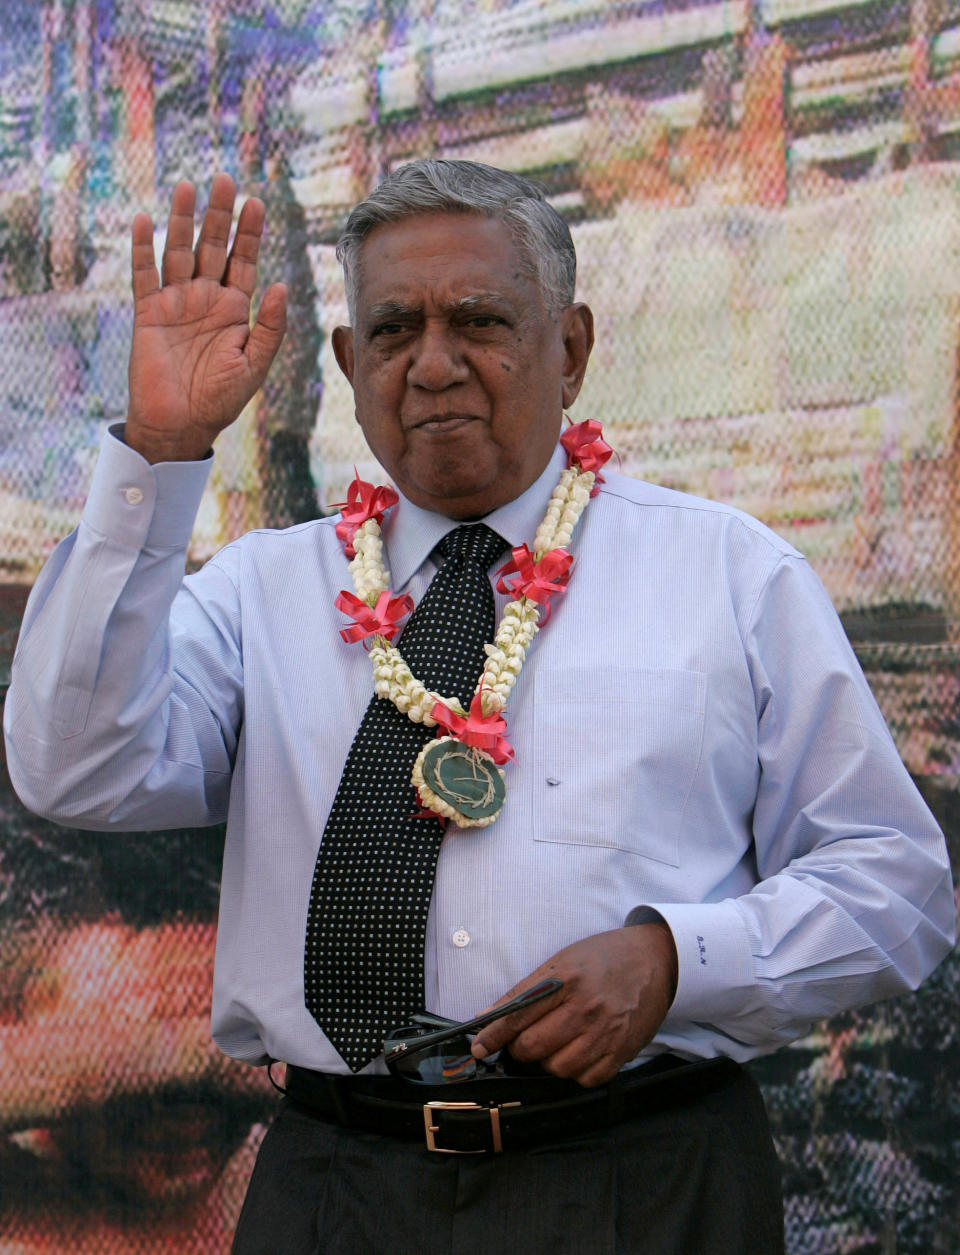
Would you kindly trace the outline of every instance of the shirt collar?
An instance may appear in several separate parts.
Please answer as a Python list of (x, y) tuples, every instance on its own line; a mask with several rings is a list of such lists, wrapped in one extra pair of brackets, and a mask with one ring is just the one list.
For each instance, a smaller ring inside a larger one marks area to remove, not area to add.
[[(442, 537), (460, 525), (459, 521), (417, 506), (401, 495), (398, 507), (390, 512), (383, 530), (387, 565), (391, 575), (391, 589), (399, 592), (420, 568)], [(518, 497), (488, 514), (481, 520), (502, 536), (512, 549), (526, 543), (532, 546), (536, 531), (545, 513), (555, 485), (567, 462), (566, 454), (559, 443), (546, 468), (528, 489)]]

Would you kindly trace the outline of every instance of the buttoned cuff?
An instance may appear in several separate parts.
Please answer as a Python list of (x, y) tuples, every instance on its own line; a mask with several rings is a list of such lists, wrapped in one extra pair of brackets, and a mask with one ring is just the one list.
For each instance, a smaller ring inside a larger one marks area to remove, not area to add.
[(676, 946), (678, 962), (678, 980), (676, 993), (666, 1021), (713, 1022), (743, 1009), (747, 998), (755, 992), (754, 963), (746, 927), (734, 902), (728, 900), (718, 903), (694, 904), (679, 903), (643, 905), (631, 911), (625, 922), (629, 925), (660, 920), (670, 928)]
[(123, 442), (121, 424), (111, 427), (104, 436), (83, 515), (83, 521), (100, 535), (135, 548), (164, 550), (186, 549), (212, 463), (212, 457), (197, 461), (150, 464), (138, 453)]

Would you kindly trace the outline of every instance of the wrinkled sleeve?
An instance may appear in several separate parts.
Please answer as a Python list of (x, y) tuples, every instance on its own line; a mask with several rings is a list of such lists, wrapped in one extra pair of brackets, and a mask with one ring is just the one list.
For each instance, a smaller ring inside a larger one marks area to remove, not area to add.
[[(213, 824), (225, 818), (232, 765), (242, 718), (242, 659), (237, 591), (228, 556), (221, 556), (184, 584), (185, 551), (211, 462), (149, 464), (114, 434), (106, 435), (80, 526), (56, 548), (35, 584), (25, 612), (4, 713), (9, 771), (14, 788), (26, 807), (50, 819), (81, 828), (130, 830)], [(178, 649), (178, 639), (192, 642), (189, 650)]]
[(725, 1036), (729, 1054), (746, 1057), (802, 1035), (812, 1022), (846, 1009), (916, 988), (948, 952), (955, 938), (955, 913), (949, 862), (943, 835), (909, 777), (824, 588), (802, 559), (786, 555), (773, 570), (751, 615), (745, 641), (755, 696), (760, 779), (752, 821), (758, 883), (743, 896), (710, 903), (650, 903), (627, 918), (639, 923), (652, 912), (668, 922), (679, 950), (679, 980), (676, 998), (662, 1030), (669, 1041), (671, 1028), (693, 1021)]

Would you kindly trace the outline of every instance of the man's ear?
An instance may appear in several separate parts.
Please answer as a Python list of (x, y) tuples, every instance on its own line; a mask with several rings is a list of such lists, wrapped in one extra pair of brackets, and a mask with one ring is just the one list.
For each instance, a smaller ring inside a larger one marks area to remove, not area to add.
[(564, 408), (571, 406), (579, 393), (594, 342), (594, 325), (592, 311), (585, 303), (575, 303), (564, 309), (560, 316), (561, 331), (563, 339), (564, 355), (562, 382), (562, 398)]
[(353, 329), (348, 326), (342, 325), (336, 327), (332, 334), (332, 345), (339, 368), (353, 387), (354, 373), (355, 363)]

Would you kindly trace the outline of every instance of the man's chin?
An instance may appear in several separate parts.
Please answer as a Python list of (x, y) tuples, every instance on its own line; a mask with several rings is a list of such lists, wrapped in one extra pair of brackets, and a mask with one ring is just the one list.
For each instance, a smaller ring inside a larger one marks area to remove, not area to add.
[(517, 498), (536, 480), (547, 464), (554, 447), (553, 443), (543, 449), (539, 466), (530, 449), (523, 450), (520, 458), (512, 456), (489, 439), (453, 443), (431, 442), (429, 448), (407, 448), (406, 453), (392, 468), (383, 463), (404, 497), (421, 507), (461, 520), (481, 517)]
[(464, 460), (438, 460), (420, 472), (396, 478), (396, 482), (404, 496), (419, 506), (457, 518), (485, 514), (516, 494), (513, 485), (513, 477), (501, 473), (499, 466), (485, 465), (481, 458)]
[(463, 521), (481, 518), (512, 498), (514, 494), (498, 492), (496, 484), (485, 487), (458, 488), (453, 493), (447, 488), (431, 491), (424, 489), (402, 490), (407, 498), (422, 508)]

